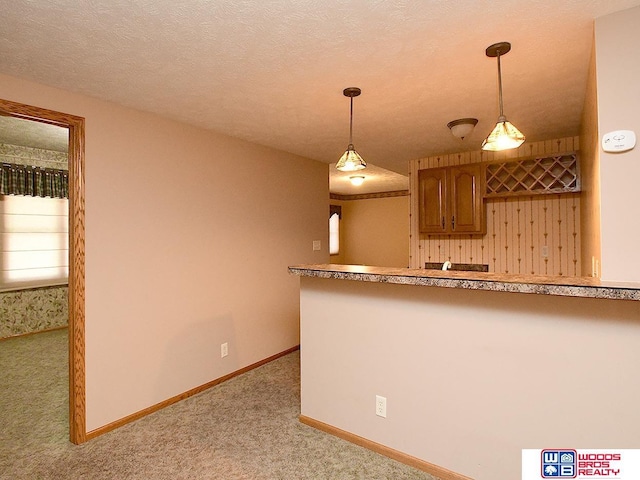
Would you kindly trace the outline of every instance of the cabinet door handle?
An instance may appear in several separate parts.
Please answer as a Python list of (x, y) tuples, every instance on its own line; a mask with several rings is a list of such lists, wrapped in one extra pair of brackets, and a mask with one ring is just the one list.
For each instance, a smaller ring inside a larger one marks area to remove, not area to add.
[(452, 216), (452, 230), (455, 230), (455, 216)]
[(443, 215), (442, 220), (442, 228), (444, 231), (445, 227), (445, 218)]

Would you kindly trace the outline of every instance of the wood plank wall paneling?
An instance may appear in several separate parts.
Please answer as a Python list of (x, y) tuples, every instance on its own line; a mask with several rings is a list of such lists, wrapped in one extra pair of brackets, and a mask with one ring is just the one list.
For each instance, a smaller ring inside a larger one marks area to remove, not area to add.
[(525, 144), (518, 149), (504, 152), (489, 152), (475, 151), (436, 156), (413, 160), (409, 164), (410, 204), (410, 268), (422, 268), (426, 262), (480, 263), (489, 265), (489, 272), (570, 276), (580, 276), (580, 193), (544, 195), (489, 199), (485, 201), (486, 210), (487, 234), (483, 236), (471, 235), (460, 235), (444, 236), (420, 234), (418, 224), (417, 170), (428, 168), (559, 153), (579, 150), (579, 136)]

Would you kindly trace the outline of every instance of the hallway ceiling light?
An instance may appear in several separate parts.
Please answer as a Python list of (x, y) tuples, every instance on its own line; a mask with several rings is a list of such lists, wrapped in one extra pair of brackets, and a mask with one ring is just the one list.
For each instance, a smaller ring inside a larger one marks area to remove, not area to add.
[(510, 51), (512, 45), (508, 42), (501, 42), (489, 46), (486, 50), (487, 57), (496, 57), (498, 66), (499, 105), (499, 116), (498, 121), (494, 129), (484, 141), (482, 145), (482, 150), (495, 151), (499, 151), (511, 149), (519, 147), (525, 140), (525, 136), (512, 124), (507, 120), (503, 113), (503, 101), (500, 57)]
[(352, 133), (353, 101), (353, 97), (361, 95), (361, 89), (356, 87), (350, 87), (343, 90), (343, 94), (348, 97), (350, 97), (350, 129), (349, 144), (345, 152), (336, 164), (336, 168), (341, 171), (355, 171), (363, 169), (366, 167), (366, 163), (356, 151), (353, 145), (352, 138)]
[(474, 118), (464, 118), (460, 119), (454, 120), (447, 124), (447, 126), (451, 131), (454, 136), (463, 140), (471, 133), (478, 122), (478, 120)]
[(360, 186), (364, 183), (365, 177), (363, 176), (353, 176), (349, 177), (350, 180), (352, 185), (356, 186)]

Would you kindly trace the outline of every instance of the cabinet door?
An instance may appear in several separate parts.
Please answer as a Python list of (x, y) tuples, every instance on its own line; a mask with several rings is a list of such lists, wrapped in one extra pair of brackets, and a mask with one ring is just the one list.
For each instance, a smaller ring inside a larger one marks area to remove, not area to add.
[(451, 186), (449, 228), (452, 233), (484, 233), (481, 169), (479, 165), (462, 165), (450, 168)]
[(419, 171), (419, 225), (421, 233), (445, 233), (447, 230), (447, 220), (448, 216), (447, 207), (447, 168), (434, 168)]

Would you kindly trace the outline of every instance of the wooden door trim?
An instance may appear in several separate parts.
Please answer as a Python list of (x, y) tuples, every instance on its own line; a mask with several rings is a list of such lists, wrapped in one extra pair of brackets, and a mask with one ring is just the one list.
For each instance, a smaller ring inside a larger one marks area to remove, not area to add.
[(0, 114), (31, 120), (43, 122), (68, 128), (69, 132), (69, 215), (70, 241), (69, 296), (69, 429), (71, 442), (78, 444), (86, 442), (85, 349), (85, 191), (84, 174), (85, 152), (85, 118), (10, 101), (0, 99)]

